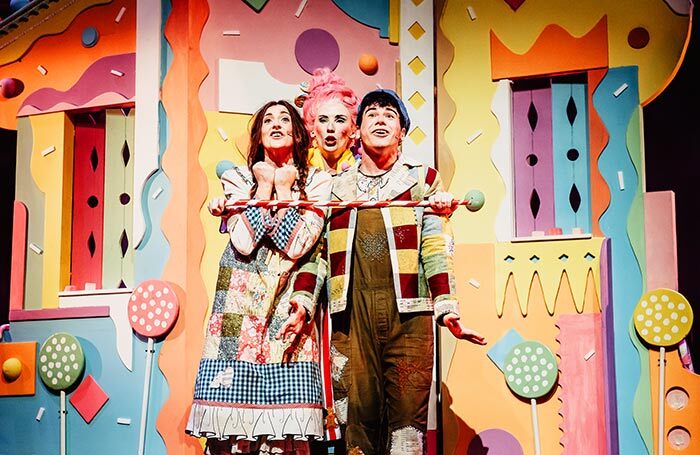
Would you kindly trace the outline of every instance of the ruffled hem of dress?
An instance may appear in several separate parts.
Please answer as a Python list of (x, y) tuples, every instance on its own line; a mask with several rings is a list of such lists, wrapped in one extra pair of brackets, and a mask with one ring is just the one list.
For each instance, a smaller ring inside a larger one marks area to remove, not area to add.
[(323, 438), (323, 417), (321, 408), (300, 406), (287, 408), (272, 408), (238, 407), (234, 405), (218, 406), (214, 404), (209, 404), (193, 402), (186, 429), (187, 434), (198, 437), (216, 438), (220, 440), (231, 438), (253, 441), (265, 435), (269, 440), (279, 440), (289, 437), (301, 441)]

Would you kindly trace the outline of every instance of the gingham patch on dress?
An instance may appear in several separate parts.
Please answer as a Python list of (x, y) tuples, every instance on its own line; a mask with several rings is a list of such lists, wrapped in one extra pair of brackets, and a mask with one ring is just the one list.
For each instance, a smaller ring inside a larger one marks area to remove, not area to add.
[(254, 240), (256, 243), (260, 241), (267, 232), (267, 228), (264, 222), (263, 215), (262, 211), (260, 207), (247, 207), (244, 212), (244, 214), (246, 217), (255, 234), (255, 238)]
[[(321, 376), (318, 364), (311, 362), (306, 362), (282, 364), (255, 364), (241, 361), (229, 360), (201, 359), (195, 389), (194, 400), (227, 404), (235, 403), (259, 405), (276, 405), (298, 403), (321, 404)], [(217, 375), (229, 367), (233, 369), (233, 380), (230, 387), (211, 388), (210, 385)]]
[(270, 237), (273, 242), (279, 249), (284, 250), (289, 242), (291, 236), (295, 228), (301, 217), (297, 209), (292, 207), (292, 208), (287, 209), (282, 220), (281, 220), (276, 228), (274, 234)]

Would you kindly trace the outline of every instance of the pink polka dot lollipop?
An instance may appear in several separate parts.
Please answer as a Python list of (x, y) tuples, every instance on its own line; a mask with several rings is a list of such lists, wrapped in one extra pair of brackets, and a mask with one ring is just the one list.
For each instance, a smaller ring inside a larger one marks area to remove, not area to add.
[(146, 360), (146, 372), (144, 382), (138, 455), (143, 455), (144, 451), (146, 422), (147, 414), (150, 379), (152, 367), (152, 361), (154, 350), (154, 338), (158, 338), (163, 336), (172, 329), (178, 316), (179, 308), (177, 296), (168, 283), (158, 280), (147, 280), (139, 285), (132, 293), (128, 305), (128, 316), (130, 324), (136, 333), (148, 338), (148, 344)]
[(167, 283), (157, 280), (148, 280), (137, 287), (133, 292), (129, 300), (128, 315), (131, 326), (137, 333), (145, 337), (156, 338), (163, 336), (173, 327), (178, 315), (179, 307), (176, 295)]

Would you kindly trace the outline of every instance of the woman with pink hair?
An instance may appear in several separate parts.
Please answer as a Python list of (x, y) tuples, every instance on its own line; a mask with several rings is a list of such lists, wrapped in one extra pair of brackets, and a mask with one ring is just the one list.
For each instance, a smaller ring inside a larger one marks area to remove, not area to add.
[(355, 161), (351, 148), (357, 138), (357, 127), (355, 121), (359, 100), (353, 90), (347, 86), (344, 80), (327, 68), (320, 68), (314, 72), (303, 107), (303, 116), (305, 125), (312, 139), (312, 147), (309, 151), (309, 164), (334, 174), (342, 171), (353, 165)]

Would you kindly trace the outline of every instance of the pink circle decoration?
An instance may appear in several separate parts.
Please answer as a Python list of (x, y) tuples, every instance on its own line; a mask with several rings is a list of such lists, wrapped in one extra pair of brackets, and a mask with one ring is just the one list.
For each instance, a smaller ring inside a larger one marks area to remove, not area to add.
[(140, 335), (151, 338), (157, 338), (168, 332), (174, 324), (178, 316), (179, 308), (177, 296), (168, 283), (158, 280), (147, 280), (139, 285), (132, 293), (128, 303), (128, 316), (130, 325)]
[(14, 78), (5, 78), (0, 81), (0, 96), (4, 98), (9, 99), (17, 96), (22, 93), (24, 89), (24, 85), (22, 81)]
[(310, 74), (318, 68), (327, 67), (333, 70), (339, 65), (340, 53), (339, 45), (336, 40), (328, 31), (316, 28), (312, 28), (301, 33), (297, 39), (295, 45), (295, 56), (301, 68), (306, 72)]
[(486, 453), (496, 455), (524, 455), (522, 447), (517, 439), (513, 435), (506, 431), (498, 428), (494, 428), (485, 430), (477, 434), (471, 441), (468, 447), (467, 455), (480, 455)]

